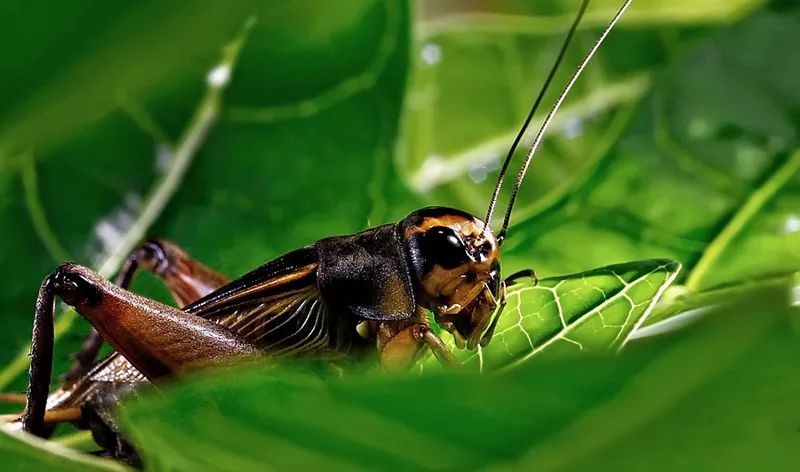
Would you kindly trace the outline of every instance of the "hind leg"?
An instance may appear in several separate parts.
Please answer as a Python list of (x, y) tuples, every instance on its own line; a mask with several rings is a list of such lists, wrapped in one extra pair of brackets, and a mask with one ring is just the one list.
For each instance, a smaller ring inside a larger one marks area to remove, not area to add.
[(94, 326), (107, 341), (149, 380), (158, 380), (165, 376), (178, 375), (198, 367), (226, 364), (245, 357), (256, 357), (260, 351), (226, 329), (212, 322), (129, 292), (111, 283), (89, 269), (75, 264), (63, 264), (42, 283), (37, 300), (32, 341), (28, 408), (22, 418), (22, 429), (37, 434), (42, 434), (53, 359), (53, 312), (55, 296), (72, 306)]
[[(193, 259), (176, 245), (166, 240), (152, 239), (131, 253), (116, 277), (115, 284), (125, 289), (129, 287), (138, 269), (143, 269), (154, 274), (163, 280), (179, 306), (184, 306), (210, 293), (228, 282), (228, 278), (212, 270), (200, 262)], [(90, 333), (80, 349), (73, 357), (75, 361), (63, 378), (65, 383), (70, 383), (79, 379), (91, 369), (103, 344), (103, 338), (94, 328)]]

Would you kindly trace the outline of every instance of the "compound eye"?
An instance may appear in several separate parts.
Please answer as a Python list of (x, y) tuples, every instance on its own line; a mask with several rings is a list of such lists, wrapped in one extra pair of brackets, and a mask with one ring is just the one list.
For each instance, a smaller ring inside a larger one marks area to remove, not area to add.
[(424, 253), (429, 262), (442, 266), (443, 268), (450, 269), (457, 267), (469, 261), (469, 258), (463, 242), (452, 229), (442, 226), (430, 228), (425, 234), (424, 241)]

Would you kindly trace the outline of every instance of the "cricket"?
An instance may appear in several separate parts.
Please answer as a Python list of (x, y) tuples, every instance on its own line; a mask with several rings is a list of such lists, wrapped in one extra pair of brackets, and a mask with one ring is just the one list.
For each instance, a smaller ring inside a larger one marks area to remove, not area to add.
[[(113, 282), (105, 279), (87, 267), (66, 261), (43, 279), (35, 305), (27, 406), (11, 426), (47, 439), (60, 422), (90, 430), (101, 449), (98, 454), (141, 467), (136, 447), (123, 436), (113, 414), (117, 404), (143, 387), (206, 369), (246, 362), (270, 361), (288, 357), (375, 356), (382, 369), (407, 370), (428, 350), (443, 364), (457, 367), (449, 346), (430, 328), (429, 311), (437, 324), (452, 335), (457, 348), (472, 349), (489, 344), (506, 301), (506, 288), (524, 278), (537, 278), (532, 268), (503, 277), (501, 269), (501, 250), (508, 231), (517, 194), (545, 132), (575, 82), (632, 1), (625, 1), (571, 76), (538, 130), (514, 181), (501, 225), (492, 227), (499, 196), (514, 155), (555, 74), (590, 1), (584, 0), (562, 43), (561, 49), (523, 124), (504, 159), (485, 215), (477, 216), (454, 208), (428, 207), (412, 211), (403, 220), (347, 235), (327, 237), (275, 259), (233, 280), (202, 264), (173, 242), (152, 238), (132, 252)], [(95, 328), (53, 391), (54, 307), (57, 299), (72, 307)], [(127, 291), (136, 273), (145, 270), (163, 281), (178, 307), (169, 306)], [(103, 342), (115, 349), (107, 358), (97, 359)]]

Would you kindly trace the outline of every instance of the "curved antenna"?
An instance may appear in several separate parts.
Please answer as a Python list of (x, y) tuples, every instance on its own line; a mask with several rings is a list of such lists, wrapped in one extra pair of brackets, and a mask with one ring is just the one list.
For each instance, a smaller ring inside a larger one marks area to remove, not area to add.
[(495, 207), (497, 202), (504, 178), (510, 164), (512, 157), (525, 133), (562, 61), (566, 53), (567, 48), (584, 14), (590, 0), (583, 0), (579, 10), (566, 36), (555, 61), (524, 122), (507, 153), (500, 171), (497, 182), (493, 191), (486, 217), (484, 220), (484, 231), (490, 227)]
[(518, 175), (510, 197), (509, 202), (501, 230), (497, 235), (498, 245), (502, 242), (507, 232), (511, 214), (519, 189), (528, 169), (534, 155), (540, 144), (546, 130), (552, 121), (555, 114), (568, 94), (572, 87), (612, 29), (630, 5), (633, 0), (626, 0), (619, 9), (585, 57), (559, 96), (553, 107), (548, 114), (542, 124), (529, 150), (525, 161)]

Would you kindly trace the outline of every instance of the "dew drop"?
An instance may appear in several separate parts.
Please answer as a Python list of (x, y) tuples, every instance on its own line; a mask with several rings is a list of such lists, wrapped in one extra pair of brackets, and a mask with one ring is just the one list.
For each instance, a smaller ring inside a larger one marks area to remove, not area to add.
[(472, 182), (477, 183), (483, 182), (487, 179), (488, 175), (499, 168), (500, 155), (494, 155), (487, 159), (470, 167), (468, 175)]
[(219, 88), (225, 86), (229, 82), (231, 74), (231, 70), (229, 65), (225, 64), (220, 64), (209, 71), (206, 79), (209, 86), (215, 88)]
[(564, 135), (569, 139), (574, 139), (578, 137), (583, 134), (584, 128), (584, 123), (580, 118), (576, 117), (570, 117), (565, 121), (563, 128)]
[(156, 172), (161, 173), (166, 173), (170, 168), (172, 164), (174, 157), (172, 150), (168, 146), (160, 144), (156, 146), (155, 159), (155, 168)]
[(790, 214), (786, 219), (783, 225), (782, 229), (782, 233), (786, 234), (790, 234), (800, 232), (800, 215), (794, 214)]
[(441, 48), (438, 44), (432, 43), (427, 43), (422, 46), (421, 51), (421, 55), (422, 59), (425, 63), (429, 65), (433, 65), (438, 64), (441, 60), (442, 56), (442, 52)]

